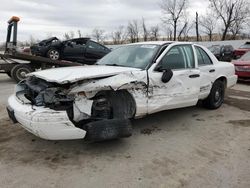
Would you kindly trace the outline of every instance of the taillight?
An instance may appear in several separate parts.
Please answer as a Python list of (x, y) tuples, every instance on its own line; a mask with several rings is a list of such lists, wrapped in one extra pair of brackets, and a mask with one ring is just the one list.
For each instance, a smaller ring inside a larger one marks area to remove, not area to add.
[(235, 66), (235, 70), (238, 71), (245, 71), (250, 72), (250, 66)]

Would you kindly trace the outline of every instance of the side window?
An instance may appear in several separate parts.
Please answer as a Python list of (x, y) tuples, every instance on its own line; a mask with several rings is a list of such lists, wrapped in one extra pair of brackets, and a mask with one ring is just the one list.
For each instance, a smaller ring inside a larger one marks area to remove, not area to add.
[(106, 51), (106, 48), (101, 45), (91, 41), (89, 42), (87, 47), (90, 49), (94, 49), (100, 51)]
[(161, 61), (161, 66), (164, 68), (177, 69), (181, 69), (194, 68), (195, 66), (193, 50), (191, 45), (177, 45), (179, 46), (175, 46), (168, 51)]
[(208, 55), (202, 48), (195, 46), (195, 48), (198, 60), (198, 65), (201, 66), (207, 65), (211, 65), (213, 64), (209, 56)]

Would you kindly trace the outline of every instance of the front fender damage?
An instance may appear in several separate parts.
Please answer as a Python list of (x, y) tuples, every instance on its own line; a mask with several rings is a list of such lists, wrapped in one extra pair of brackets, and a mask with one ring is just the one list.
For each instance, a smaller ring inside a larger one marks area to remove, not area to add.
[[(147, 86), (145, 82), (142, 82), (143, 78), (139, 79), (131, 73), (125, 73), (127, 74), (122, 74), (102, 79), (94, 80), (87, 81), (81, 84), (76, 86), (70, 91), (70, 95), (76, 95), (75, 99), (73, 107), (74, 107), (74, 121), (78, 122), (82, 120), (88, 119), (92, 117), (94, 111), (93, 106), (96, 107), (96, 101), (104, 103), (109, 103), (104, 98), (105, 93), (110, 92), (126, 91), (131, 95), (134, 101), (137, 99), (145, 105), (146, 101), (142, 101), (141, 99), (145, 99), (146, 95), (146, 90)], [(115, 95), (111, 95), (112, 99), (114, 102), (115, 98)], [(138, 104), (139, 107), (144, 105), (143, 104)], [(122, 108), (125, 106), (124, 105), (119, 107)], [(120, 93), (121, 97), (123, 95)]]
[[(86, 139), (95, 141), (106, 140), (123, 137), (127, 137), (131, 135), (131, 126), (130, 119), (135, 117), (136, 112), (141, 110), (146, 103), (141, 99), (146, 99), (147, 91), (147, 84), (141, 80), (147, 80), (140, 74), (136, 74), (136, 76), (131, 72), (108, 77), (81, 81), (73, 84), (58, 84), (50, 82), (34, 77), (26, 80), (16, 91), (16, 97), (20, 99), (26, 99), (31, 105), (38, 106), (42, 108), (48, 108), (55, 111), (62, 111), (66, 112), (70, 121), (77, 127), (87, 132)], [(140, 103), (137, 105), (137, 100)]]

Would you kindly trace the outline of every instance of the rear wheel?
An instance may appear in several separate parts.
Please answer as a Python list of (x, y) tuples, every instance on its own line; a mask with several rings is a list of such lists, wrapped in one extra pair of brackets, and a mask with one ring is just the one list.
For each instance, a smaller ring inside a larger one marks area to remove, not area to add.
[(203, 104), (206, 108), (213, 109), (218, 109), (222, 105), (224, 101), (225, 89), (225, 83), (223, 81), (219, 80), (217, 80), (213, 85), (213, 86), (209, 95), (204, 101), (203, 99)]
[(19, 65), (14, 66), (11, 71), (11, 76), (16, 82), (20, 82), (21, 80), (25, 79), (27, 74), (34, 71), (30, 66), (22, 64), (17, 64)]
[(60, 58), (60, 52), (56, 49), (50, 49), (47, 54), (47, 57), (51, 59), (52, 60), (59, 60)]

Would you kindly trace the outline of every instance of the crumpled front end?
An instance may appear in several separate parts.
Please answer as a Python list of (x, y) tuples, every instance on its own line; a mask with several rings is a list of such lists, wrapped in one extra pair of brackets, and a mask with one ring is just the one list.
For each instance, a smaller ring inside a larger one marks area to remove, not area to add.
[(70, 110), (73, 106), (73, 96), (67, 96), (65, 92), (66, 92), (69, 86), (58, 87), (57, 85), (38, 79), (34, 77), (31, 77), (26, 80), (18, 84), (16, 88), (16, 93), (8, 98), (8, 112), (12, 111), (15, 118), (21, 125), (24, 128), (35, 135), (41, 138), (48, 140), (62, 140), (81, 139), (86, 136), (86, 131), (75, 126), (73, 122), (70, 119), (69, 114)]
[(26, 129), (39, 137), (49, 140), (64, 140), (85, 138), (87, 140), (98, 141), (131, 136), (131, 132), (132, 128), (129, 119), (133, 118), (136, 113), (136, 104), (131, 94), (125, 89), (122, 87), (128, 87), (128, 85), (119, 82), (120, 87), (112, 88), (109, 86), (104, 87), (103, 80), (110, 81), (109, 78), (86, 80), (80, 82), (61, 84), (50, 82), (33, 76), (28, 78), (17, 85), (15, 94), (9, 98), (9, 106), (8, 111), (11, 117), (13, 112), (13, 120), (18, 122)]

